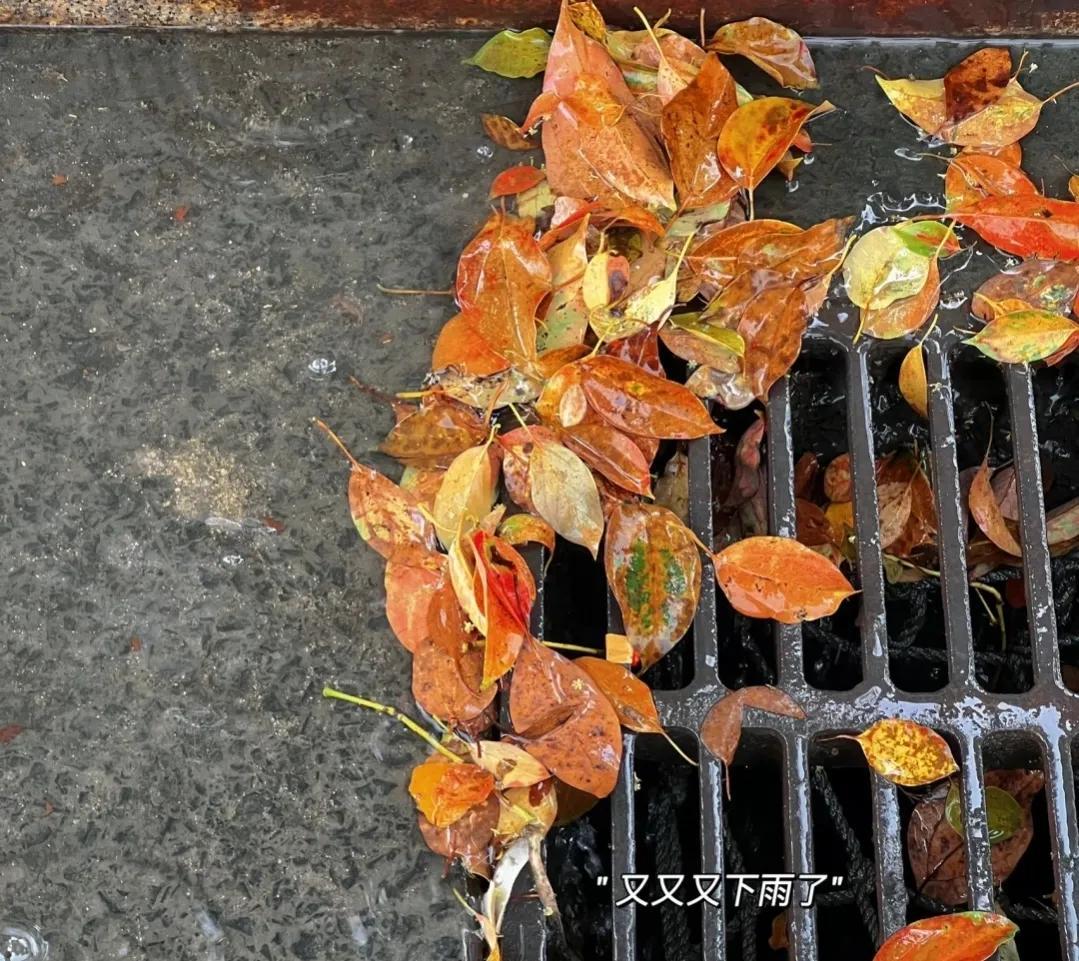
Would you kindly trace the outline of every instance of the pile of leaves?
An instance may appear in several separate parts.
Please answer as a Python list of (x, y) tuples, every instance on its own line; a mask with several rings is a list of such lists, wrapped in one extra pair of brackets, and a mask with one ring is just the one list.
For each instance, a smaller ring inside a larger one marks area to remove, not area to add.
[[(961, 249), (959, 228), (969, 228), (1004, 251), (1043, 259), (983, 286), (976, 303), (986, 326), (971, 342), (998, 361), (1059, 360), (1078, 343), (1071, 311), (1079, 281), (1079, 204), (1042, 197), (1019, 167), (1018, 139), (1034, 127), (1041, 105), (979, 52), (940, 81), (879, 81), (893, 102), (933, 137), (965, 148), (948, 163), (946, 215), (880, 226), (854, 241), (849, 217), (804, 227), (754, 216), (753, 192), (767, 176), (791, 177), (814, 146), (806, 125), (833, 106), (788, 96), (755, 96), (733, 80), (722, 57), (743, 55), (784, 86), (806, 92), (819, 86), (810, 52), (798, 34), (763, 17), (726, 25), (699, 44), (656, 23), (635, 31), (609, 29), (591, 1), (563, 3), (556, 31), (506, 31), (490, 40), (469, 62), (509, 77), (544, 74), (542, 90), (522, 122), (486, 114), (482, 122), (491, 139), (514, 151), (542, 147), (544, 165), (515, 165), (494, 178), (489, 217), (460, 255), (453, 291), (457, 309), (439, 333), (426, 383), (392, 404), (398, 421), (380, 448), (405, 468), (398, 483), (352, 458), (348, 492), (351, 515), (362, 538), (384, 558), (388, 622), (412, 658), (412, 688), (424, 725), (378, 702), (328, 689), (327, 695), (393, 716), (428, 744), (432, 754), (413, 770), (409, 784), (426, 844), (491, 883), (476, 916), (495, 960), (502, 915), (516, 878), (526, 863), (549, 914), (558, 910), (542, 865), (542, 839), (552, 825), (574, 818), (613, 791), (619, 777), (623, 730), (663, 733), (651, 692), (640, 676), (679, 643), (692, 622), (707, 564), (732, 607), (745, 616), (790, 623), (830, 616), (855, 590), (841, 568), (852, 565), (849, 462), (798, 465), (798, 539), (767, 535), (760, 458), (763, 418), (742, 438), (728, 506), (732, 520), (715, 544), (703, 544), (685, 522), (683, 442), (722, 433), (712, 413), (761, 403), (797, 359), (806, 329), (841, 266), (848, 298), (861, 309), (860, 336), (899, 337), (923, 328), (938, 307), (940, 261)], [(532, 608), (545, 552), (582, 549), (602, 560), (626, 633), (573, 660), (532, 632)], [(878, 464), (883, 546), (911, 570), (930, 563), (936, 529), (929, 478), (916, 455), (892, 455)], [(928, 957), (978, 961), (1015, 931), (1005, 918), (960, 915), (884, 945), (880, 959)], [(735, 692), (717, 706), (701, 737), (726, 764), (732, 760), (746, 706), (800, 717), (801, 709), (779, 690), (756, 688)], [(971, 510), (992, 549), (1012, 557), (1015, 511), (1004, 472), (990, 478), (985, 465), (971, 484)], [(936, 735), (895, 721), (888, 734), (914, 752), (907, 764), (943, 778)], [(903, 394), (923, 416), (929, 407), (925, 370), (917, 344), (904, 372)], [(925, 952), (926, 936), (966, 948)], [(689, 370), (683, 383), (668, 377), (668, 367)], [(935, 806), (921, 820), (940, 825)]]

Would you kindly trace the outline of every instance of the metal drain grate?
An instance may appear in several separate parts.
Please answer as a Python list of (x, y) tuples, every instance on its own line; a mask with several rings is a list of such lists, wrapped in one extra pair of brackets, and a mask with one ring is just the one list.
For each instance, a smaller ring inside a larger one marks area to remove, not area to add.
[[(1034, 763), (1044, 774), (1062, 960), (1079, 961), (1079, 846), (1071, 734), (1079, 720), (1079, 698), (1062, 684), (1049, 552), (1047, 548), (1033, 385), (1029, 368), (1003, 369), (1018, 480), (1033, 685), (1017, 695), (988, 692), (976, 680), (976, 653), (965, 552), (967, 521), (961, 499), (951, 367), (961, 335), (947, 322), (925, 343), (930, 392), (929, 459), (938, 512), (940, 573), (948, 683), (932, 693), (905, 693), (891, 681), (874, 462), (874, 427), (871, 403), (871, 351), (895, 350), (879, 343), (852, 345), (852, 321), (825, 318), (806, 335), (804, 355), (820, 349), (845, 361), (847, 441), (851, 457), (858, 550), (859, 608), (862, 680), (847, 691), (823, 690), (807, 683), (802, 627), (773, 624), (777, 683), (807, 709), (804, 722), (750, 710), (737, 764), (754, 768), (768, 759), (781, 773), (784, 871), (794, 875), (815, 873), (813, 805), (832, 791), (817, 763), (827, 749), (818, 742), (836, 733), (861, 731), (884, 717), (907, 717), (937, 729), (951, 741), (961, 764), (960, 791), (965, 813), (969, 908), (991, 911), (995, 900), (986, 817), (983, 756), (988, 742), (1007, 741), (1013, 758), (1016, 744), (1037, 745)], [(642, 834), (652, 826), (641, 820), (638, 769), (670, 751), (658, 737), (627, 734), (621, 779), (610, 803), (611, 948), (595, 954), (616, 961), (640, 961), (642, 944), (656, 918), (643, 918), (636, 904), (614, 905), (626, 895), (621, 876), (641, 873)], [(687, 654), (688, 685), (654, 692), (664, 724), (688, 749), (709, 707), (726, 692), (716, 669), (722, 653), (715, 582), (706, 576)], [(872, 775), (872, 865), (860, 865), (875, 883), (876, 903), (861, 904), (863, 918), (876, 912), (878, 942), (909, 922), (902, 812), (897, 788)], [(773, 533), (794, 536), (795, 528), (790, 377), (775, 385), (767, 407), (769, 524)], [(701, 748), (699, 769), (685, 768), (699, 800), (699, 853), (691, 873), (718, 875), (737, 868), (742, 855), (729, 848), (722, 766)], [(742, 923), (727, 905), (685, 914), (695, 928), (690, 956), (715, 961), (748, 955), (730, 948), (731, 931)], [(713, 533), (712, 439), (689, 444), (690, 524), (709, 543)], [(506, 958), (558, 960), (563, 954), (548, 942), (535, 904), (524, 903), (511, 912), (505, 940)], [(800, 909), (797, 896), (788, 913), (789, 958), (800, 961), (826, 960), (816, 908)], [(553, 599), (540, 599), (535, 630), (548, 637)], [(617, 605), (608, 610), (608, 630), (621, 630)], [(658, 957), (675, 961), (660, 947)]]

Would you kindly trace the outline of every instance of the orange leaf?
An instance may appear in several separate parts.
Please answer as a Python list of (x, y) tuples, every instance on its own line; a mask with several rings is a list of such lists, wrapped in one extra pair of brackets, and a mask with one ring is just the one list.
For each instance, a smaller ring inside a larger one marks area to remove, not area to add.
[(363, 539), (384, 558), (408, 561), (427, 555), (435, 549), (435, 528), (421, 510), (417, 498), (377, 472), (363, 465), (354, 465), (350, 475), (348, 495), (351, 514), (356, 527)]
[(425, 400), (419, 409), (401, 419), (379, 447), (381, 451), (409, 466), (424, 468), (447, 468), (461, 452), (482, 442), (487, 435), (487, 428), (480, 416), (470, 407), (440, 395)]
[(737, 98), (733, 79), (714, 53), (705, 60), (693, 81), (667, 103), (661, 114), (661, 132), (671, 163), (671, 169), (682, 207), (688, 209), (705, 206), (726, 200), (737, 191), (737, 186), (720, 165), (717, 149), (717, 140), (726, 120), (737, 107)]
[(559, 779), (569, 785), (596, 797), (608, 796), (616, 786), (622, 751), (622, 737), (617, 714), (586, 673), (571, 662), (532, 639), (526, 639), (512, 678), (509, 707), (513, 726), (530, 754), (539, 760)]
[(940, 283), (938, 263), (935, 257), (930, 260), (929, 271), (922, 289), (915, 295), (895, 300), (883, 308), (861, 308), (861, 328), (864, 333), (879, 339), (894, 339), (918, 329), (932, 314), (938, 305), (940, 290)]
[(834, 564), (814, 551), (792, 539), (783, 537), (757, 536), (738, 541), (712, 557), (717, 582), (734, 608), (746, 616), (775, 619), (783, 623), (796, 623), (832, 615), (845, 599), (856, 592)]
[(719, 137), (718, 151), (721, 164), (739, 186), (752, 191), (776, 165), (784, 155), (807, 120), (831, 109), (831, 105), (826, 103), (818, 106), (787, 98), (765, 97), (752, 100), (739, 107), (727, 120)]
[(943, 79), (946, 117), (950, 122), (959, 122), (1000, 100), (1011, 79), (1012, 61), (1010, 52), (1004, 47), (987, 47), (973, 53), (947, 72)]
[(604, 562), (609, 586), (621, 609), (626, 632), (646, 669), (667, 653), (682, 637), (691, 625), (698, 602), (701, 584), (701, 560), (695, 540), (678, 517), (665, 508), (644, 504), (627, 503), (616, 506), (610, 515), (604, 551)]
[(785, 26), (763, 17), (754, 17), (747, 20), (726, 24), (717, 31), (708, 47), (723, 54), (739, 54), (746, 57), (782, 85), (796, 89), (806, 89), (820, 86), (808, 46), (796, 32)]
[(453, 367), (458, 368), (466, 374), (481, 377), (486, 377), (505, 370), (512, 365), (508, 358), (493, 348), (483, 335), (476, 311), (459, 313), (448, 321), (440, 332), (434, 348), (431, 363), (432, 370), (438, 371)]
[(422, 640), (428, 637), (428, 611), (434, 591), (443, 583), (445, 570), (445, 556), (437, 553), (414, 559), (416, 563), (405, 563), (389, 560), (386, 565), (384, 580), (386, 595), (386, 612), (391, 628), (404, 647), (412, 652)]
[(459, 859), (470, 872), (485, 876), (490, 874), (490, 847), (502, 808), (496, 795), (492, 794), (483, 803), (472, 808), (462, 817), (447, 827), (436, 827), (421, 814), (418, 815), (419, 827), (426, 844), (433, 852), (449, 859)]
[(494, 213), (461, 254), (458, 265), (455, 291), (459, 306), (470, 318), (479, 337), (496, 353), (519, 365), (532, 364), (536, 357), (536, 311), (539, 303), (550, 290), (551, 272), (547, 259), (533, 237), (533, 221)]
[(979, 467), (972, 482), (968, 498), (971, 513), (982, 532), (1000, 549), (1016, 557), (1021, 556), (1022, 550), (1006, 521), (990, 481), (990, 470), (987, 457)]
[[(497, 692), (497, 686), (492, 686), (485, 692), (480, 691), (482, 677), (483, 651), (475, 647), (449, 652), (439, 643), (425, 638), (414, 649), (412, 667), (412, 692), (417, 704), (425, 711), (452, 726), (460, 726), (481, 716), (492, 703)], [(448, 598), (457, 606), (451, 590)]]
[(870, 765), (881, 776), (900, 786), (913, 787), (935, 782), (956, 772), (958, 768), (947, 742), (933, 730), (909, 720), (887, 719), (878, 722), (855, 738), (861, 746)]
[(952, 212), (952, 216), (960, 223), (971, 227), (984, 239), (1001, 250), (1024, 257), (1041, 257), (1065, 261), (1079, 261), (1079, 202), (1056, 200), (1036, 195), (1021, 195), (989, 197), (961, 210)]
[(610, 356), (598, 355), (576, 363), (583, 388), (591, 406), (613, 426), (628, 433), (663, 439), (691, 439), (722, 432), (699, 399), (683, 386), (647, 373), (636, 365)]
[(541, 169), (528, 165), (519, 165), (503, 171), (493, 180), (489, 191), (489, 199), (519, 194), (536, 186), (545, 180), (545, 174)]
[(604, 423), (583, 422), (563, 430), (562, 438), (566, 446), (573, 451), (590, 467), (619, 487), (646, 496), (651, 496), (651, 476), (649, 463), (638, 445), (626, 435)]
[(642, 733), (664, 733), (650, 688), (624, 665), (600, 658), (586, 656), (575, 659), (573, 663), (586, 672), (614, 708), (622, 725), (631, 730)]
[(1003, 944), (1013, 939), (1019, 928), (1005, 916), (983, 912), (967, 912), (941, 916), (918, 921), (898, 931), (883, 944), (874, 957), (874, 961), (986, 961)]
[(548, 551), (553, 551), (555, 547), (555, 532), (548, 523), (541, 518), (527, 513), (521, 513), (506, 518), (499, 527), (498, 536), (508, 544), (515, 546), (527, 543), (538, 543), (546, 547)]
[(456, 763), (435, 759), (423, 763), (413, 770), (409, 786), (409, 791), (422, 814), (436, 827), (446, 827), (454, 823), (472, 808), (484, 802), (494, 790), (494, 777), (488, 772), (470, 763)]
[(808, 319), (804, 295), (798, 287), (785, 285), (765, 288), (749, 302), (738, 323), (737, 331), (745, 340), (744, 374), (750, 388), (758, 399), (765, 402), (773, 384), (787, 373), (799, 355)]
[(1039, 192), (1036, 186), (1018, 166), (1010, 163), (1002, 157), (985, 154), (964, 152), (953, 158), (949, 163), (945, 179), (946, 209), (951, 210), (965, 208), (990, 196), (1005, 197), (1019, 194), (1036, 196)]
[(744, 687), (729, 693), (715, 702), (706, 715), (700, 730), (701, 741), (707, 749), (729, 769), (736, 753), (741, 737), (745, 707), (755, 708), (772, 714), (802, 719), (806, 716), (800, 705), (784, 692), (771, 686)]

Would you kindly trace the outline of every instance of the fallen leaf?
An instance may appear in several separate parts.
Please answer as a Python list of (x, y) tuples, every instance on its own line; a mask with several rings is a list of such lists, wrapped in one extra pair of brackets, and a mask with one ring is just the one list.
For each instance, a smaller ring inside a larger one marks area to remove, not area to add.
[(650, 496), (652, 491), (650, 464), (640, 447), (627, 435), (606, 423), (580, 423), (563, 430), (562, 437), (564, 444), (595, 471), (620, 488), (645, 496)]
[(590, 676), (600, 691), (610, 702), (623, 726), (638, 733), (664, 733), (651, 690), (644, 682), (637, 677), (623, 664), (600, 658), (587, 656), (576, 658), (573, 662)]
[(1001, 197), (991, 196), (972, 205), (949, 213), (960, 223), (970, 227), (989, 243), (1003, 251), (1023, 257), (1038, 257), (1070, 262), (1079, 260), (1079, 203), (1046, 198), (1036, 194), (1019, 194)]
[(746, 57), (783, 86), (801, 90), (820, 86), (808, 46), (796, 32), (785, 26), (763, 17), (754, 17), (747, 20), (727, 24), (719, 28), (708, 45), (709, 49), (725, 54), (738, 54)]
[(1033, 196), (1039, 193), (1036, 186), (1019, 167), (997, 156), (964, 152), (950, 160), (945, 179), (946, 210), (964, 209), (989, 197), (1005, 197), (1019, 194)]
[(901, 394), (914, 411), (928, 421), (928, 385), (923, 346), (919, 343), (912, 347), (904, 357), (899, 370), (899, 386)]
[(965, 912), (920, 920), (899, 930), (884, 943), (874, 957), (874, 961), (987, 961), (1003, 943), (1012, 941), (1019, 927), (1002, 915), (980, 912)]
[(814, 551), (788, 537), (754, 536), (736, 542), (713, 556), (713, 564), (718, 584), (734, 608), (748, 617), (772, 618), (783, 623), (796, 623), (828, 616), (835, 612), (843, 600), (855, 593), (854, 589), (834, 564)]
[(978, 526), (987, 537), (1003, 551), (1016, 557), (1021, 556), (1022, 550), (1004, 517), (990, 481), (990, 473), (987, 456), (978, 469), (971, 484), (968, 499), (970, 511)]
[(691, 439), (722, 432), (701, 402), (687, 388), (663, 378), (649, 374), (636, 365), (611, 356), (597, 355), (577, 363), (583, 387), (591, 406), (613, 426), (630, 434), (666, 439)]
[(498, 528), (498, 536), (508, 544), (517, 546), (528, 543), (538, 543), (544, 546), (549, 551), (553, 552), (555, 547), (555, 533), (552, 527), (542, 518), (526, 513), (521, 513), (506, 518)]
[(646, 669), (666, 654), (682, 637), (691, 625), (697, 606), (701, 584), (701, 562), (697, 545), (689, 531), (675, 514), (664, 508), (645, 504), (624, 503), (615, 507), (609, 518), (604, 553), (604, 562), (609, 587), (620, 607), (626, 632)]
[(926, 284), (933, 259), (911, 248), (895, 225), (887, 225), (873, 229), (864, 235), (853, 245), (844, 262), (843, 273), (845, 287), (850, 301), (861, 308), (879, 310), (900, 299), (912, 297), (922, 291)]
[(957, 772), (958, 768), (947, 742), (936, 732), (913, 721), (898, 719), (885, 719), (875, 724), (855, 738), (861, 746), (871, 767), (884, 778), (900, 786), (914, 787), (932, 783)]
[(747, 384), (759, 400), (765, 402), (772, 386), (790, 370), (799, 354), (808, 320), (805, 298), (801, 290), (794, 286), (775, 286), (764, 289), (748, 303), (738, 323), (737, 330), (745, 342), (744, 375)]
[[(413, 651), (412, 672), (412, 693), (417, 704), (425, 711), (452, 726), (460, 726), (483, 715), (493, 701), (498, 687), (492, 686), (481, 692), (484, 652), (480, 647), (467, 647), (448, 652), (443, 643), (427, 637), (417, 643)], [(459, 609), (451, 590), (448, 599)], [(465, 633), (465, 644), (471, 640)]]
[(455, 457), (446, 471), (435, 499), (432, 513), (440, 542), (447, 547), (462, 535), (475, 528), (490, 510), (494, 502), (499, 477), (498, 462), (488, 446), (484, 444), (467, 449)]
[(701, 726), (700, 737), (702, 743), (726, 768), (729, 795), (729, 769), (733, 761), (741, 738), (745, 708), (755, 708), (772, 714), (802, 719), (806, 716), (800, 705), (784, 692), (771, 686), (744, 687), (729, 693), (714, 703), (707, 713)]
[[(985, 790), (988, 837), (991, 845), (996, 845), (1014, 836), (1023, 827), (1023, 809), (1016, 799), (1008, 792), (994, 786), (987, 786)], [(953, 783), (948, 793), (945, 803), (945, 816), (949, 824), (959, 837), (965, 837), (964, 815), (958, 787)]]
[(349, 479), (348, 493), (351, 516), (360, 535), (375, 551), (388, 560), (398, 559), (406, 562), (417, 557), (421, 558), (436, 549), (435, 525), (425, 515), (417, 498), (377, 472), (363, 465), (354, 464)]
[(828, 500), (834, 503), (851, 501), (853, 494), (851, 470), (851, 460), (849, 454), (841, 454), (832, 460), (825, 470), (823, 479), (824, 493)]
[(908, 483), (895, 482), (878, 485), (878, 499), (880, 542), (881, 550), (886, 550), (901, 537), (909, 522), (913, 504), (911, 488)]
[(546, 768), (526, 751), (520, 747), (507, 741), (481, 740), (469, 745), (469, 754), (474, 764), (493, 775), (497, 789), (529, 787), (547, 779), (550, 775)]
[(617, 784), (622, 752), (622, 738), (617, 714), (586, 673), (569, 660), (529, 638), (524, 644), (514, 672), (510, 691), (509, 710), (514, 729), (522, 740), (524, 747), (561, 781), (594, 797), (607, 797)]
[(507, 117), (499, 115), (485, 113), (480, 116), (484, 130), (489, 138), (498, 145), (514, 151), (527, 151), (537, 149), (539, 145), (531, 140), (521, 128), (514, 121)]
[(534, 443), (530, 463), (530, 488), (532, 501), (538, 514), (560, 535), (567, 540), (585, 547), (596, 557), (603, 532), (603, 513), (595, 481), (590, 471), (581, 458), (560, 443), (539, 439)]
[(971, 311), (982, 320), (990, 321), (1000, 313), (998, 305), (1011, 301), (1019, 301), (1033, 309), (1059, 314), (1068, 313), (1079, 289), (1079, 264), (1061, 263), (1050, 260), (1028, 260), (985, 281), (974, 294), (971, 303)]
[(880, 309), (862, 308), (860, 324), (862, 332), (879, 339), (895, 339), (919, 329), (937, 309), (940, 292), (940, 279), (937, 261), (934, 256), (929, 262), (929, 269), (922, 289), (915, 295), (897, 300)]
[(519, 165), (503, 171), (493, 180), (489, 191), (489, 199), (494, 199), (506, 196), (516, 195), (533, 188), (546, 179), (545, 175), (541, 169), (528, 165)]
[(756, 419), (744, 432), (739, 440), (734, 452), (734, 475), (727, 495), (723, 502), (723, 506), (728, 508), (739, 507), (757, 494), (761, 483), (761, 444), (765, 435), (767, 422), (764, 416), (758, 412)]
[(421, 468), (448, 468), (455, 458), (465, 450), (482, 442), (486, 436), (488, 429), (481, 417), (471, 408), (452, 399), (437, 394), (423, 402), (419, 409), (399, 420), (378, 449), (406, 465)]
[(587, 251), (587, 240), (590, 223), (587, 214), (580, 222), (572, 234), (548, 250), (547, 254), (551, 269), (552, 291), (550, 302), (542, 326), (537, 335), (537, 350), (544, 351), (569, 347), (583, 342), (588, 326), (588, 309), (583, 297), (583, 281), (588, 264)]
[(544, 71), (551, 42), (551, 36), (542, 28), (536, 27), (524, 31), (504, 30), (492, 37), (471, 57), (461, 62), (507, 78), (532, 77)]
[(964, 341), (976, 347), (987, 356), (1002, 363), (1029, 363), (1049, 357), (1064, 347), (1072, 336), (1079, 332), (1079, 325), (1063, 315), (1035, 309), (1023, 309), (1000, 315), (991, 321), (974, 336)]
[(987, 47), (976, 51), (947, 72), (943, 79), (946, 118), (953, 123), (960, 121), (990, 106), (1000, 99), (1010, 81), (1012, 72), (1012, 61), (1010, 52), (1004, 47)]
[(10, 743), (24, 731), (23, 726), (18, 724), (10, 724), (0, 728), (0, 744), (6, 744)]
[(422, 813), (418, 815), (419, 828), (426, 843), (433, 852), (449, 859), (459, 859), (470, 872), (484, 876), (490, 874), (489, 849), (499, 817), (501, 806), (496, 796), (492, 793), (483, 803), (472, 808), (462, 817), (447, 827), (437, 828)]
[(428, 611), (434, 591), (443, 583), (445, 574), (445, 557), (437, 552), (414, 558), (412, 563), (389, 560), (386, 565), (384, 579), (387, 618), (395, 635), (405, 648), (411, 651), (428, 635)]
[(494, 790), (494, 778), (489, 772), (467, 762), (455, 763), (441, 759), (433, 759), (420, 764), (413, 770), (409, 786), (409, 791), (421, 813), (435, 828), (446, 827), (454, 823), (472, 808), (486, 800)]
[(737, 190), (737, 186), (721, 166), (717, 150), (717, 141), (727, 119), (737, 107), (734, 80), (716, 56), (712, 54), (705, 59), (696, 77), (664, 106), (661, 115), (661, 129), (664, 145), (670, 159), (672, 173), (682, 209), (693, 209), (728, 200)]
[(502, 843), (522, 836), (526, 830), (546, 833), (555, 822), (559, 811), (559, 797), (555, 779), (551, 778), (534, 786), (510, 788), (503, 792), (506, 803), (502, 807), (495, 833)]
[(536, 594), (534, 579), (524, 559), (513, 547), (483, 531), (476, 531), (470, 539), (475, 565), (474, 583), (479, 582), (479, 590), (473, 589), (483, 612), (482, 626), (478, 625), (485, 638), (483, 668), (480, 690), (484, 691), (513, 667), (525, 638), (529, 636), (531, 610)]
[(765, 97), (752, 100), (736, 109), (725, 122), (718, 141), (718, 153), (722, 166), (738, 185), (752, 191), (776, 165), (787, 151), (803, 126), (811, 117), (820, 115), (832, 109), (832, 105), (826, 102), (818, 106), (787, 98), (775, 97)]

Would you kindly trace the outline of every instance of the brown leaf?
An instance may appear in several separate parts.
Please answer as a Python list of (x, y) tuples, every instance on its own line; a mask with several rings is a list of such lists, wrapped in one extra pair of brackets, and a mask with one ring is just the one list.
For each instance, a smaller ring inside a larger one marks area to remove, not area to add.
[(972, 314), (987, 322), (999, 315), (998, 306), (1009, 301), (1019, 301), (1034, 309), (1057, 313), (1068, 313), (1079, 289), (1079, 264), (1057, 262), (1050, 260), (1028, 260), (1013, 268), (995, 275), (980, 286), (973, 296), (971, 304)]
[(767, 421), (759, 411), (756, 418), (739, 439), (734, 456), (734, 476), (728, 494), (723, 503), (723, 507), (737, 507), (749, 500), (757, 493), (762, 481), (761, 464), (762, 459), (761, 444), (765, 434)]
[(419, 409), (400, 420), (380, 446), (380, 450), (407, 465), (422, 468), (448, 468), (456, 456), (466, 449), (482, 442), (487, 435), (487, 428), (480, 416), (470, 407), (436, 393), (424, 402)]
[(708, 45), (709, 49), (726, 54), (739, 54), (746, 57), (782, 85), (796, 89), (808, 89), (820, 86), (808, 46), (794, 30), (764, 17), (754, 17), (747, 20), (726, 24), (718, 30)]
[(489, 849), (499, 817), (501, 806), (496, 796), (492, 794), (481, 804), (469, 810), (464, 816), (447, 827), (439, 828), (434, 826), (422, 813), (418, 815), (419, 828), (426, 843), (433, 852), (449, 859), (459, 859), (470, 872), (487, 877), (490, 873)]
[(590, 676), (603, 695), (609, 700), (623, 726), (638, 733), (664, 733), (650, 688), (622, 664), (599, 658), (586, 656), (577, 658), (573, 662)]
[(728, 768), (728, 794), (729, 790), (729, 769), (734, 759), (741, 736), (745, 708), (755, 708), (772, 714), (802, 719), (806, 716), (800, 705), (784, 692), (771, 686), (759, 686), (743, 688), (733, 691), (718, 700), (709, 710), (701, 726), (700, 735), (702, 744)]
[(571, 662), (532, 639), (526, 639), (514, 672), (509, 703), (511, 720), (526, 749), (562, 781), (597, 798), (609, 795), (616, 785), (622, 752), (622, 739), (617, 714), (586, 673)]
[(823, 479), (824, 493), (828, 500), (834, 503), (851, 501), (853, 494), (851, 471), (851, 460), (849, 454), (841, 454), (832, 460), (825, 470)]
[(1012, 64), (1010, 52), (1004, 47), (988, 47), (977, 51), (947, 72), (943, 79), (947, 120), (954, 122), (959, 122), (991, 105), (1000, 99), (1011, 78)]
[[(948, 905), (964, 904), (967, 899), (967, 864), (964, 840), (948, 822), (946, 815), (947, 783), (935, 789), (932, 794), (919, 802), (912, 813), (907, 832), (907, 852), (916, 885), (927, 896)], [(1042, 773), (1022, 770), (991, 770), (985, 772), (984, 782), (986, 787), (996, 787), (1014, 796), (1023, 811), (1023, 825), (1011, 837), (991, 845), (990, 853), (995, 884), (1003, 884), (1011, 874), (1026, 851), (1033, 837), (1032, 801), (1045, 785)]]
[(737, 328), (745, 342), (744, 373), (749, 386), (759, 400), (765, 403), (772, 385), (787, 373), (799, 355), (808, 317), (803, 293), (799, 288), (792, 286), (767, 287), (750, 301), (740, 319)]
[(447, 652), (440, 644), (429, 638), (418, 643), (413, 652), (412, 675), (412, 692), (417, 704), (426, 712), (453, 726), (458, 726), (481, 716), (493, 700), (498, 688), (492, 685), (485, 692), (480, 691), (483, 667), (483, 650), (473, 647), (452, 653)]
[(581, 423), (563, 430), (562, 438), (566, 446), (575, 453), (591, 468), (601, 474), (618, 487), (645, 496), (650, 496), (652, 492), (650, 465), (641, 449), (631, 438), (606, 423)]
[(982, 463), (974, 477), (968, 497), (968, 502), (971, 513), (980, 529), (994, 544), (1007, 553), (1019, 557), (1022, 553), (1022, 549), (1008, 525), (1002, 513), (990, 481), (990, 472), (987, 457)]
[(498, 145), (511, 150), (522, 151), (537, 149), (538, 144), (530, 140), (522, 129), (512, 120), (504, 116), (489, 114), (481, 114), (483, 127), (488, 137)]

